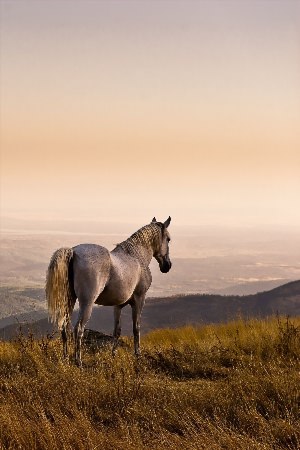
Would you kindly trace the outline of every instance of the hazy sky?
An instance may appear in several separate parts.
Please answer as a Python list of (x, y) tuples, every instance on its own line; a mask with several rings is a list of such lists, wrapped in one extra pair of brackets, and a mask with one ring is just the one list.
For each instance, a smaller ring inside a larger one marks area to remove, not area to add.
[(149, 1), (1, 0), (1, 214), (23, 217), (53, 217), (148, 222), (153, 215), (163, 220), (170, 214), (177, 223), (300, 224), (300, 1), (245, 0), (227, 1)]

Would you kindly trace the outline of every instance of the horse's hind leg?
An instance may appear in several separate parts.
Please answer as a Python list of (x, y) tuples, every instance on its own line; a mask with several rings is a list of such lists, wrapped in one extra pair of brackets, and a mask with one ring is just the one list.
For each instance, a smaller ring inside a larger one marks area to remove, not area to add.
[(65, 315), (61, 331), (61, 335), (63, 344), (63, 357), (66, 359), (68, 356), (68, 343), (70, 342), (72, 335), (72, 329), (71, 318), (72, 314), (76, 301), (76, 296), (74, 292), (73, 293), (73, 298), (69, 300), (68, 305), (68, 309)]
[(62, 327), (61, 333), (63, 345), (63, 355), (65, 359), (68, 357), (68, 341), (70, 340), (71, 336), (72, 327), (71, 324), (70, 317), (67, 317), (64, 322), (63, 326)]
[(121, 313), (122, 307), (118, 306), (115, 306), (114, 309), (114, 331), (113, 336), (114, 338), (112, 350), (112, 355), (115, 356), (116, 350), (118, 345), (118, 341), (121, 334)]
[(68, 355), (68, 337), (67, 326), (65, 322), (62, 327), (61, 334), (63, 345), (63, 357), (66, 359)]
[[(82, 367), (81, 354), (81, 344), (82, 338), (84, 331), (84, 329), (91, 315), (94, 302), (92, 300), (92, 302), (81, 304), (80, 305), (79, 314), (77, 322), (74, 328), (75, 351), (75, 360), (76, 364), (80, 367)], [(79, 302), (80, 304), (80, 299), (79, 298)]]

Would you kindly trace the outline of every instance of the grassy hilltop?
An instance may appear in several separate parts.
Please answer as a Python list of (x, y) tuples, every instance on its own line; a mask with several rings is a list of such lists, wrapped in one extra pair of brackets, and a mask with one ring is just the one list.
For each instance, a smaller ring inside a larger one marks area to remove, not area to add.
[(54, 449), (109, 449), (113, 450), (172, 449), (300, 449), (300, 377), (300, 318), (291, 320), (274, 318), (266, 320), (237, 321), (223, 325), (157, 330), (142, 338), (143, 354), (137, 361), (132, 354), (132, 342), (128, 339), (113, 359), (108, 348), (93, 350), (85, 347), (83, 357), (85, 365), (84, 370), (62, 361), (60, 340), (38, 339), (21, 337), (14, 342), (0, 342), (0, 449)]

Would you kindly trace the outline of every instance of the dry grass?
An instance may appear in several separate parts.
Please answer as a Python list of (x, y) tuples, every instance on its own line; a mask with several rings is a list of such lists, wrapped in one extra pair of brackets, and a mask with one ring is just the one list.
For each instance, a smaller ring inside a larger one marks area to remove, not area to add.
[(189, 327), (172, 330), (159, 330), (143, 337), (143, 356), (137, 361), (128, 348), (120, 348), (116, 357), (112, 359), (109, 348), (93, 352), (85, 348), (84, 355), (85, 368), (81, 371), (71, 363), (62, 362), (61, 344), (58, 340), (23, 338), (11, 343), (0, 342), (0, 449), (85, 449), (191, 449), (300, 449), (299, 397), (300, 319), (287, 320), (274, 318), (267, 321), (241, 321), (219, 326)]

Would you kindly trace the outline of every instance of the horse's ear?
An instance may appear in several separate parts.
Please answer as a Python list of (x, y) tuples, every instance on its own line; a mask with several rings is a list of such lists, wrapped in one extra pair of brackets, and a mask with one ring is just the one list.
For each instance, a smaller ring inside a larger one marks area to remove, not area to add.
[(167, 226), (169, 226), (171, 221), (171, 217), (169, 215), (168, 219), (164, 222), (164, 227), (167, 228), (169, 227)]
[(153, 218), (151, 223), (153, 223), (157, 222), (156, 218), (155, 217)]

